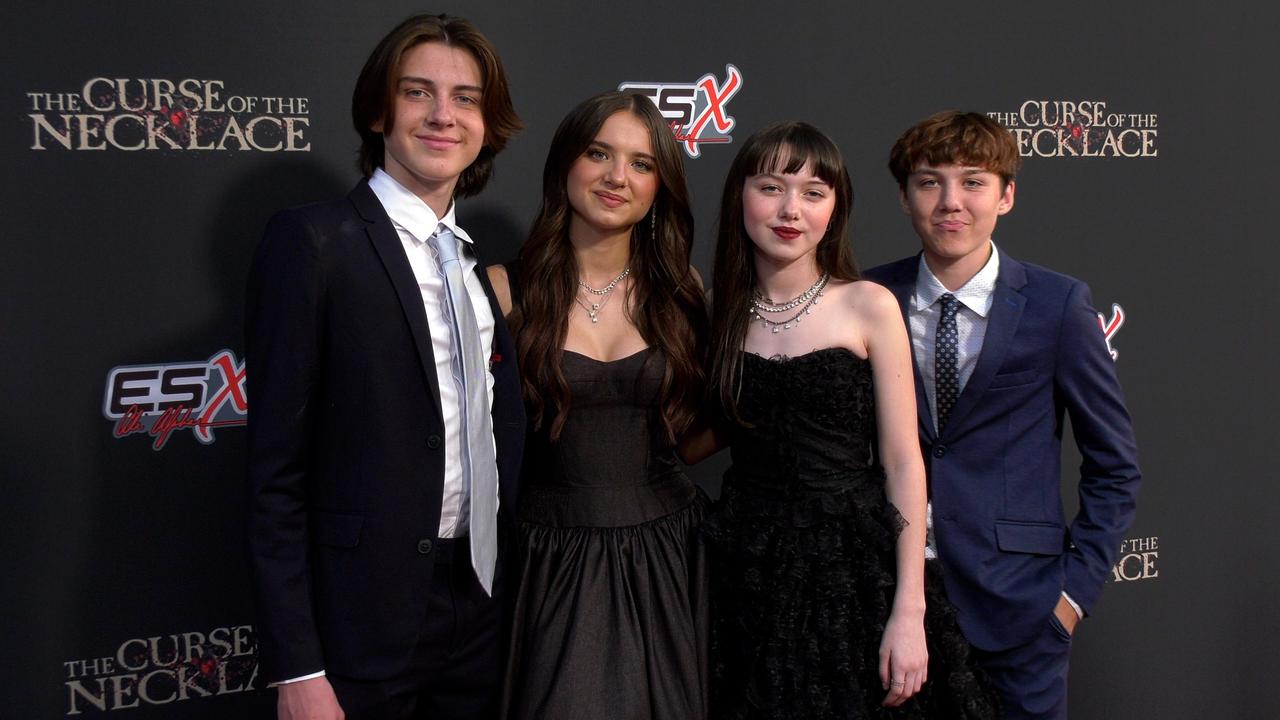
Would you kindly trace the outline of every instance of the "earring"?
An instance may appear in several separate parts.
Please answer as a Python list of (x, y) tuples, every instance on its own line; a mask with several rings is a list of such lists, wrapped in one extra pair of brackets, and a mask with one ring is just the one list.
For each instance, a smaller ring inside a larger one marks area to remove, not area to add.
[(651, 233), (651, 244), (656, 245), (656, 202), (651, 207), (650, 217)]

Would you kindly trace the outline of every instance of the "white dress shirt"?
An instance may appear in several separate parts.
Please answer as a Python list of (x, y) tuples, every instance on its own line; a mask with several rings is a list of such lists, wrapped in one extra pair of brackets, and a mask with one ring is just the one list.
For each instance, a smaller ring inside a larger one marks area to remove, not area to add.
[[(449, 228), (459, 241), (459, 257), (464, 280), (480, 332), (482, 349), (491, 353), (495, 320), (481, 282), (475, 271), (477, 262), (473, 253), (467, 251), (473, 240), (457, 225), (455, 217), (456, 204), (451, 204), (444, 217), (438, 218), (428, 205), (379, 168), (369, 180), (369, 185), (392, 220), (420, 289), (429, 326), (444, 423), (445, 469), (439, 533), (440, 538), (460, 537), (467, 533), (468, 500), (462, 478), (461, 458), (463, 441), (458, 390), (454, 381), (450, 359), (453, 352), (445, 284), (436, 255), (427, 242), (441, 223)], [(494, 379), (491, 371), (486, 371), (486, 391), (492, 408)]]
[(958, 340), (957, 365), (960, 392), (962, 392), (976, 365), (986, 333), (988, 316), (993, 302), (995, 286), (999, 271), (999, 254), (991, 242), (991, 256), (982, 268), (960, 288), (953, 292), (945, 288), (928, 267), (923, 254), (920, 258), (915, 291), (909, 311), (910, 329), (914, 354), (925, 390), (935, 432), (938, 432), (935, 384), (935, 347), (937, 328), (941, 314), (940, 297), (950, 292), (959, 302), (956, 318)]

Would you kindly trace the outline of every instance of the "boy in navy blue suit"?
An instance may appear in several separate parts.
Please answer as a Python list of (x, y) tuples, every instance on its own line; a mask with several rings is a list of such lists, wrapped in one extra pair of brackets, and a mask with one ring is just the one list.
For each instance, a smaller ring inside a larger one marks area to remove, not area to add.
[[(1040, 267), (1016, 261), (991, 241), (997, 219), (1012, 210), (1020, 158), (1014, 138), (986, 115), (948, 111), (929, 117), (908, 130), (891, 150), (889, 166), (899, 185), (901, 204), (922, 244), (922, 253), (868, 271), (864, 277), (887, 286), (898, 298), (912, 337), (920, 434), (930, 485), (931, 532), (927, 552), (942, 564), (946, 587), (976, 656), (1002, 694), (1009, 718), (1066, 718), (1068, 654), (1075, 625), (1092, 611), (1133, 515), (1140, 478), (1134, 435), (1112, 361), (1085, 283)], [(1067, 525), (1060, 495), (1061, 438), (1066, 415), (1081, 455), (1078, 514)]]

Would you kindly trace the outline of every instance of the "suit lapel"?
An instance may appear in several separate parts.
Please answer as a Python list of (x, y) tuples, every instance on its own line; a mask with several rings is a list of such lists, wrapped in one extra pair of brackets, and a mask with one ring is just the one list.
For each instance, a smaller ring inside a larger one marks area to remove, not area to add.
[(424, 379), (430, 391), (437, 413), (442, 415), (440, 394), (429, 328), (421, 292), (398, 235), (388, 215), (366, 181), (361, 181), (348, 197), (366, 223), (366, 232), (392, 283), (401, 304), (404, 315), (418, 353)]
[[(907, 330), (909, 342), (911, 329), (909, 312), (914, 296), (919, 259), (918, 255), (899, 261), (893, 265), (891, 273), (886, 279), (886, 286), (897, 298)], [(936, 439), (933, 420), (913, 344), (909, 347), (912, 363), (917, 403), (918, 424), (922, 435), (931, 441)]]
[(959, 427), (965, 416), (976, 404), (1003, 363), (1007, 351), (1014, 339), (1027, 299), (1019, 292), (1026, 283), (1025, 267), (1001, 251), (999, 273), (993, 295), (993, 301), (982, 346), (974, 371), (956, 401), (948, 417), (947, 425), (950, 430)]

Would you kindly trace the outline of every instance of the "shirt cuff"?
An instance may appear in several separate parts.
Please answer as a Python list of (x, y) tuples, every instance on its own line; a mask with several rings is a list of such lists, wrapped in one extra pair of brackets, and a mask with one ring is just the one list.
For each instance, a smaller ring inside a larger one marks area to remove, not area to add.
[(1083, 611), (1079, 604), (1073, 600), (1067, 592), (1063, 590), (1062, 596), (1073, 609), (1079, 619), (1083, 619), (1084, 615)]
[(269, 688), (278, 687), (278, 686), (326, 676), (326, 672), (322, 670), (317, 672), (302, 676), (270, 683), (266, 686)]
[(934, 533), (933, 514), (931, 500), (926, 503), (926, 535), (925, 560), (937, 560), (938, 554), (936, 540)]

